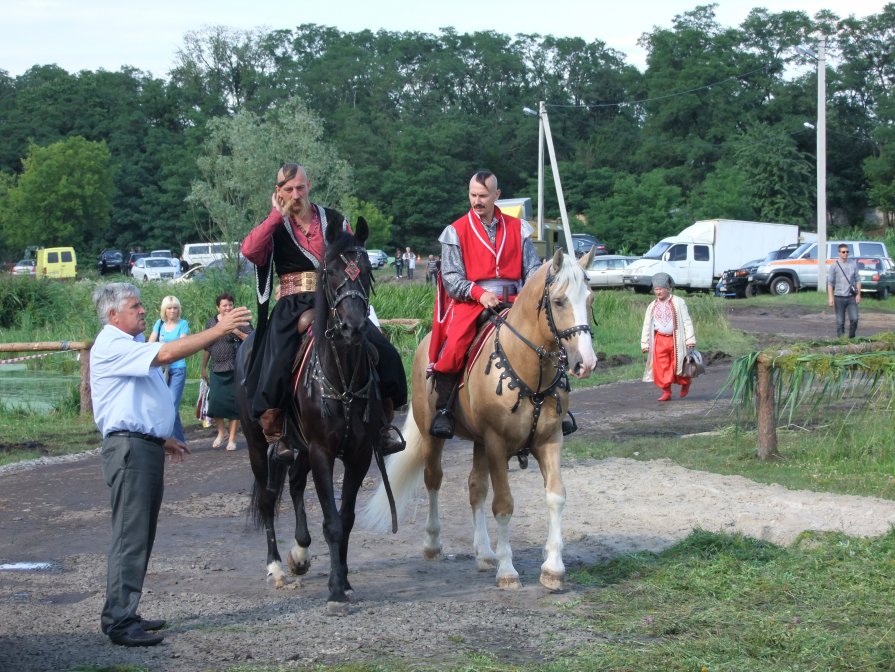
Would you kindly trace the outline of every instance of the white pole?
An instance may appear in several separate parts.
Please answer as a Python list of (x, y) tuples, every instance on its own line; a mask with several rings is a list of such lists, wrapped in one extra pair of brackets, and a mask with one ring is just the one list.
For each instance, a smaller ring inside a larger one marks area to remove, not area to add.
[(817, 69), (818, 90), (817, 95), (816, 161), (817, 171), (817, 191), (816, 200), (818, 244), (818, 292), (827, 293), (827, 234), (826, 189), (826, 131), (825, 68), (825, 36), (821, 35), (818, 42)]
[[(537, 199), (538, 203), (537, 218), (537, 236), (539, 240), (544, 240), (544, 169), (545, 136), (543, 117), (539, 113), (539, 132), (538, 155), (538, 190)], [(539, 109), (543, 111), (545, 104), (541, 100)]]
[(563, 195), (555, 152), (546, 109), (545, 102), (540, 102), (539, 116), (543, 123), (555, 186), (557, 196), (559, 204), (565, 240), (565, 250), (567, 254), (574, 255), (573, 241)]

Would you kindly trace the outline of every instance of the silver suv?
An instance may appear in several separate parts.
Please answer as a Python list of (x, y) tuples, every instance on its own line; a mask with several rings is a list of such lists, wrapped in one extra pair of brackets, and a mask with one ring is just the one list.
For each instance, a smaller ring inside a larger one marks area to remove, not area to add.
[[(795, 291), (806, 289), (816, 289), (818, 280), (817, 242), (805, 242), (787, 258), (763, 263), (757, 267), (750, 280), (756, 287), (776, 295), (785, 295)], [(889, 257), (885, 244), (879, 241), (827, 241), (827, 266), (831, 266), (838, 257), (838, 247), (842, 245), (849, 246), (850, 258), (865, 257)]]

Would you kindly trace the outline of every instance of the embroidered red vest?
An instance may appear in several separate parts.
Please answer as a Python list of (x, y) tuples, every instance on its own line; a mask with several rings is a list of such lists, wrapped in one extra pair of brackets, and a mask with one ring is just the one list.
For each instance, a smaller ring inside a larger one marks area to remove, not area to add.
[(503, 214), (495, 206), (494, 215), (500, 222), (497, 227), (496, 243), (495, 248), (491, 246), (487, 233), (478, 218), (472, 210), (452, 224), (459, 237), (467, 279), (473, 282), (500, 277), (512, 280), (522, 280), (522, 223), (520, 219)]

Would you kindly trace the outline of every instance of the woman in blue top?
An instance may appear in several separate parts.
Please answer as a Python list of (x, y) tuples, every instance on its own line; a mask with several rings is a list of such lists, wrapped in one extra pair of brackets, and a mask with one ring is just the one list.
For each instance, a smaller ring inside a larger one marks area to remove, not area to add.
[[(189, 334), (189, 325), (187, 321), (181, 318), (181, 304), (175, 296), (165, 296), (161, 302), (160, 319), (156, 321), (148, 341), (165, 343), (173, 341)], [(169, 364), (167, 371), (167, 382), (173, 398), (176, 413), (175, 420), (174, 436), (181, 441), (186, 442), (184, 431), (179, 414), (179, 408), (186, 378), (186, 360), (182, 359)]]

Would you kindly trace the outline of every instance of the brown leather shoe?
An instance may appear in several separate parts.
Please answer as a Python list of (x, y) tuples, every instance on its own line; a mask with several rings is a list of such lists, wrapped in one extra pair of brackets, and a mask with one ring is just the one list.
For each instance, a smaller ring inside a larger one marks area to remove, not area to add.
[(379, 445), (382, 456), (387, 456), (404, 450), (406, 446), (406, 442), (400, 438), (393, 436), (391, 426), (381, 428), (380, 435)]
[(258, 420), (268, 445), (278, 442), (283, 436), (284, 423), (281, 409), (277, 408), (271, 408), (262, 413)]

